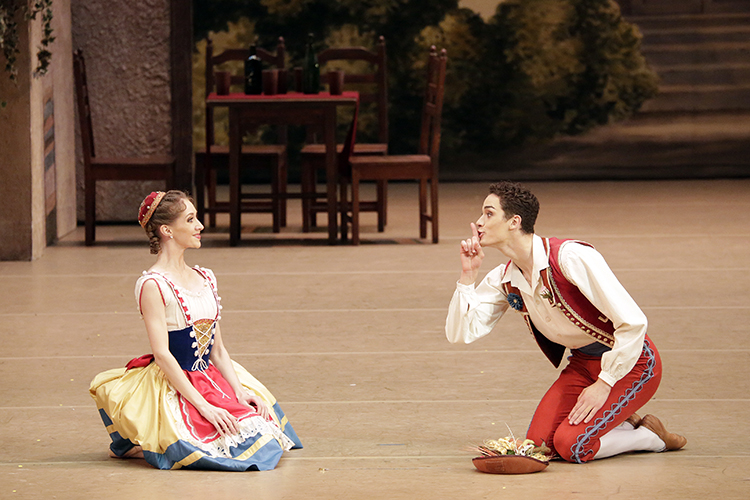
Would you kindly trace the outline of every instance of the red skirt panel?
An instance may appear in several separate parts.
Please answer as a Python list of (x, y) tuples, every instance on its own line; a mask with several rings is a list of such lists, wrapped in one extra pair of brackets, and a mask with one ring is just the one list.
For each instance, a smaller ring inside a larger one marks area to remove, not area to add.
[[(236, 394), (217, 368), (212, 363), (206, 371), (184, 371), (191, 383), (211, 405), (225, 409), (240, 421), (244, 419), (259, 415), (256, 410), (238, 402)], [(194, 438), (203, 442), (210, 442), (218, 438), (220, 434), (212, 424), (202, 416), (192, 404), (180, 395), (180, 410), (187, 427)]]

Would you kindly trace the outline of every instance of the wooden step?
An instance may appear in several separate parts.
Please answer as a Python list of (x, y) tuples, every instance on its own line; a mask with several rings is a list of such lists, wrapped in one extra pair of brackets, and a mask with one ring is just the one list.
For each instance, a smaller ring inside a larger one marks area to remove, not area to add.
[(645, 103), (641, 108), (641, 112), (672, 111), (704, 111), (735, 110), (750, 110), (750, 83), (739, 85), (661, 85), (659, 89), (659, 95)]
[(642, 30), (644, 46), (672, 45), (685, 44), (695, 45), (717, 43), (726, 43), (739, 42), (750, 43), (750, 23), (746, 25), (715, 26), (701, 27), (673, 27), (661, 29), (655, 29)]
[(702, 4), (701, 0), (645, 0), (635, 1), (631, 0), (632, 8), (634, 13), (645, 15), (684, 14), (698, 14), (702, 12)]
[(683, 64), (653, 67), (661, 79), (661, 85), (742, 85), (750, 82), (750, 62), (744, 63), (707, 64), (699, 65)]
[(650, 64), (657, 66), (689, 64), (742, 63), (750, 62), (750, 41), (746, 42), (707, 43), (699, 44), (677, 44), (650, 46), (643, 46), (642, 52)]
[(625, 4), (624, 12), (637, 15), (651, 15), (655, 16), (664, 15), (689, 14), (694, 15), (706, 15), (719, 13), (750, 12), (750, 6), (746, 0), (629, 0), (620, 3)]
[(736, 14), (717, 14), (695, 15), (653, 16), (626, 16), (627, 21), (639, 27), (642, 31), (666, 29), (676, 28), (681, 29), (689, 28), (737, 26), (746, 26), (750, 24), (750, 13), (740, 13)]

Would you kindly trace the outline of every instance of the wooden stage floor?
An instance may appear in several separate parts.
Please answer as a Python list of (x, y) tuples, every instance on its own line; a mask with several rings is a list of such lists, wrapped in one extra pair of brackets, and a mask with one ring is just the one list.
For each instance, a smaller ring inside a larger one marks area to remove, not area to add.
[[(640, 413), (653, 413), (690, 442), (679, 452), (630, 454), (582, 465), (553, 462), (545, 472), (526, 476), (485, 475), (473, 469), (469, 447), (486, 439), (524, 433), (538, 400), (558, 374), (536, 347), (518, 315), (508, 314), (491, 335), (469, 346), (448, 344), (443, 331), (446, 309), (459, 274), (458, 240), (467, 236), (486, 193), (486, 184), (441, 184), (441, 242), (437, 245), (417, 241), (416, 188), (410, 184), (392, 185), (388, 228), (383, 235), (375, 231), (373, 214), (366, 215), (363, 246), (327, 246), (324, 230), (302, 238), (297, 203), (290, 207), (290, 227), (278, 236), (268, 232), (268, 215), (245, 216), (242, 245), (230, 249), (225, 229), (206, 233), (204, 249), (187, 253), (188, 262), (215, 270), (224, 304), (222, 329), (230, 354), (273, 391), (306, 447), (286, 454), (275, 471), (239, 473), (153, 470), (143, 461), (107, 458), (108, 437), (87, 390), (90, 380), (100, 371), (119, 366), (150, 350), (133, 296), (134, 281), (153, 261), (140, 226), (99, 226), (100, 244), (84, 248), (82, 227), (32, 262), (0, 262), (0, 319), (3, 325), (0, 367), (0, 499), (191, 499), (452, 499), (495, 498), (746, 499), (750, 494), (750, 263), (750, 180), (702, 181), (528, 183), (542, 202), (537, 234), (580, 238), (595, 244), (650, 319), (649, 334), (661, 352), (665, 371), (658, 394)], [(483, 272), (505, 261), (502, 255), (489, 250)]]

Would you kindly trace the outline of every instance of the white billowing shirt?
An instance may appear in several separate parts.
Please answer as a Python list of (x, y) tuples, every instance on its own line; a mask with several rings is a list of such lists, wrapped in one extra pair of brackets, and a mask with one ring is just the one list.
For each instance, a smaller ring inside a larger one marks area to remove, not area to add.
[[(596, 341), (567, 319), (563, 312), (541, 296), (544, 288), (539, 272), (550, 266), (541, 237), (534, 235), (532, 244), (533, 266), (530, 284), (524, 277), (521, 270), (512, 262), (506, 274), (504, 264), (490, 271), (477, 287), (458, 283), (450, 304), (445, 329), (448, 340), (453, 343), (460, 341), (470, 343), (488, 334), (510, 306), (501, 283), (508, 281), (520, 291), (531, 320), (536, 328), (550, 340), (572, 349), (583, 347)], [(634, 366), (641, 354), (647, 327), (646, 317), (615, 276), (599, 252), (589, 246), (569, 242), (561, 246), (558, 260), (563, 273), (603, 315), (610, 319), (615, 327), (613, 349), (602, 355), (600, 378), (611, 386), (626, 375)]]

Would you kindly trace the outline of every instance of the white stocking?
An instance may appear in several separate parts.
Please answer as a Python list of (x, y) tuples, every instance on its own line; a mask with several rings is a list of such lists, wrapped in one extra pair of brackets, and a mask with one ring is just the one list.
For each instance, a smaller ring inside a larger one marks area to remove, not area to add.
[(606, 458), (623, 453), (633, 451), (651, 451), (658, 452), (663, 451), (666, 447), (665, 443), (653, 432), (645, 427), (640, 427), (634, 430), (630, 424), (618, 426), (614, 429), (600, 438), (600, 447), (593, 459)]

